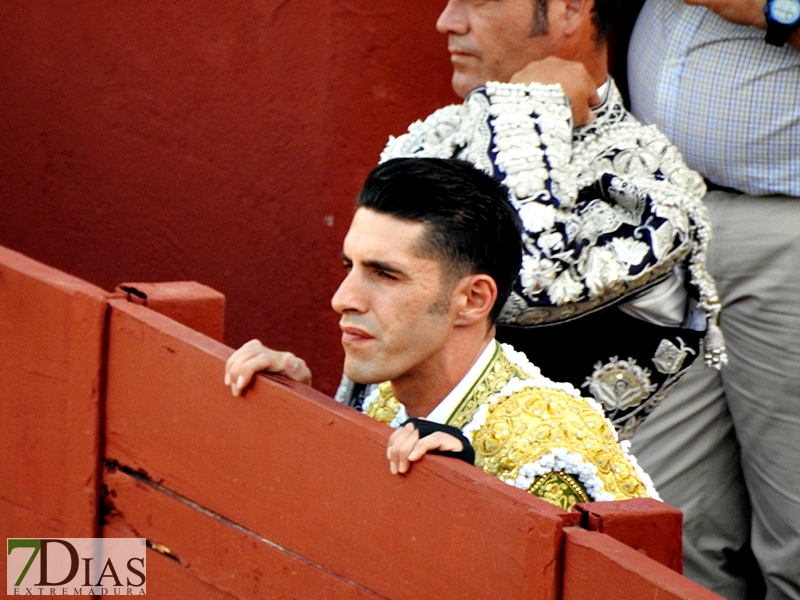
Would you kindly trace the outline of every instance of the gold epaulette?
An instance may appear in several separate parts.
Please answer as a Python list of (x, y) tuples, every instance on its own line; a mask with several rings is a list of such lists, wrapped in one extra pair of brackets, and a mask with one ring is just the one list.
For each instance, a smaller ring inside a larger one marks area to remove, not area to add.
[(613, 429), (605, 418), (584, 399), (577, 398), (560, 390), (541, 387), (525, 387), (489, 405), (484, 425), (474, 433), (473, 444), (476, 454), (476, 466), (497, 477), (563, 508), (568, 511), (578, 502), (646, 497), (653, 495), (645, 476), (616, 440)]

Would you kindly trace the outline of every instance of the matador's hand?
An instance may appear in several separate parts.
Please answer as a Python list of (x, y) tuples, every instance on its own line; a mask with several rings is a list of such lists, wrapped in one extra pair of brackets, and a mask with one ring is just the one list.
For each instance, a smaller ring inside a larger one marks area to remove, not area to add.
[(401, 428), (395, 431), (390, 437), (387, 453), (392, 474), (406, 473), (413, 462), (420, 460), (424, 455), (430, 453), (448, 456), (473, 464), (475, 460), (475, 453), (467, 438), (455, 427), (417, 418), (411, 418), (406, 421)]
[(416, 428), (412, 423), (408, 423), (401, 428), (397, 430), (390, 436), (387, 451), (387, 457), (390, 462), (390, 470), (392, 474), (403, 474), (408, 472), (412, 463), (419, 460), (428, 453), (434, 450), (449, 452), (459, 452), (463, 451), (462, 441), (452, 435), (439, 431), (422, 438)]
[(227, 361), (225, 368), (224, 385), (230, 386), (233, 396), (239, 396), (242, 392), (251, 382), (255, 374), (262, 371), (283, 374), (296, 381), (306, 384), (311, 386), (311, 372), (304, 361), (290, 352), (282, 352), (273, 350), (265, 346), (258, 340), (254, 339), (246, 343), (232, 354)]

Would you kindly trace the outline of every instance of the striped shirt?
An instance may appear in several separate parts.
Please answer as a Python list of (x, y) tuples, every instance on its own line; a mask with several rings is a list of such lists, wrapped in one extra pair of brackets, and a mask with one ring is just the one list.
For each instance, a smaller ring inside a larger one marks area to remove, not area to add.
[(779, 48), (765, 44), (765, 30), (730, 23), (701, 6), (688, 6), (681, 0), (648, 0), (640, 13), (629, 47), (628, 66), (632, 111), (643, 122), (657, 124), (682, 152), (688, 165), (701, 173), (712, 183), (754, 195), (780, 194), (800, 197), (800, 50), (789, 45)]

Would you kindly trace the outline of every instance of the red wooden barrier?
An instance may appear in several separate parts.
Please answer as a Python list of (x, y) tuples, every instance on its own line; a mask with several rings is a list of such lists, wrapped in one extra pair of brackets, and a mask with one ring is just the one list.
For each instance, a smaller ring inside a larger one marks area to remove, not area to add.
[(633, 499), (622, 502), (596, 502), (577, 505), (577, 509), (583, 514), (582, 526), (588, 530), (606, 534), (681, 574), (682, 572), (682, 513), (677, 509), (667, 504), (650, 499)]
[(94, 537), (97, 532), (97, 492), (100, 427), (101, 378), (107, 295), (103, 290), (0, 246), (0, 537)]
[[(150, 309), (109, 295), (95, 287), (0, 247), (0, 533), (10, 537), (92, 537), (96, 535), (145, 537), (149, 540), (148, 588), (154, 598), (428, 598), (491, 597), (539, 599), (612, 598), (712, 599), (718, 597), (647, 557), (675, 567), (679, 561), (680, 522), (675, 509), (649, 501), (582, 504), (584, 525), (597, 532), (576, 529), (582, 514), (566, 513), (462, 463), (429, 455), (405, 477), (390, 476), (384, 454), (388, 428), (312, 390), (282, 378), (260, 377), (244, 398), (233, 398), (222, 384), (222, 367), (231, 349)], [(203, 291), (205, 311), (183, 313), (189, 323), (220, 327), (218, 298)], [(169, 312), (196, 300), (154, 283), (147, 298), (162, 297), (155, 305)], [(98, 529), (100, 499), (104, 508), (103, 529)], [(98, 494), (100, 473), (105, 492)]]
[(721, 600), (718, 595), (691, 581), (665, 566), (655, 562), (636, 550), (604, 534), (577, 528), (564, 528), (565, 544), (562, 600), (621, 600)]
[[(577, 515), (569, 514), (511, 487), (471, 467), (435, 456), (425, 458), (408, 477), (390, 476), (384, 454), (388, 428), (305, 387), (284, 380), (261, 377), (245, 398), (234, 399), (221, 381), (224, 361), (230, 350), (158, 314), (120, 300), (113, 300), (110, 322), (106, 457), (130, 472), (138, 472), (163, 489), (241, 527), (250, 537), (261, 538), (356, 586), (389, 598), (453, 598), (462, 597), (557, 598), (560, 575), (561, 530), (564, 523), (577, 523)], [(157, 543), (202, 555), (207, 551), (186, 543), (185, 535), (171, 535), (161, 521), (171, 514), (120, 483), (122, 476), (111, 474), (105, 479), (121, 519), (137, 532), (150, 526), (167, 536)], [(205, 570), (197, 559), (177, 558), (196, 576), (227, 592), (231, 573), (245, 579), (253, 570), (232, 554), (214, 573)], [(117, 507), (117, 499), (134, 498), (123, 506)]]
[(117, 286), (115, 295), (124, 298), (133, 303), (145, 306), (222, 343), (224, 336), (225, 296), (212, 288), (193, 281), (178, 281), (176, 282), (142, 283), (124, 283)]
[[(157, 598), (209, 598), (224, 597), (251, 598), (349, 598), (360, 600), (379, 597), (358, 586), (212, 513), (205, 511), (165, 490), (112, 468), (106, 475), (105, 481), (111, 492), (114, 512), (108, 516), (104, 537), (146, 537), (158, 551), (148, 552), (148, 595)], [(158, 571), (151, 573), (150, 567), (154, 560)]]

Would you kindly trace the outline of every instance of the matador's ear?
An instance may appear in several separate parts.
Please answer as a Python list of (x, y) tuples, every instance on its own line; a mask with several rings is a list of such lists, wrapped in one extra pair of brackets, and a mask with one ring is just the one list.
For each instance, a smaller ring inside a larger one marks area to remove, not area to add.
[(474, 274), (462, 278), (453, 289), (453, 297), (458, 309), (455, 324), (462, 326), (473, 325), (487, 320), (496, 302), (498, 293), (496, 284), (493, 278), (486, 274)]

